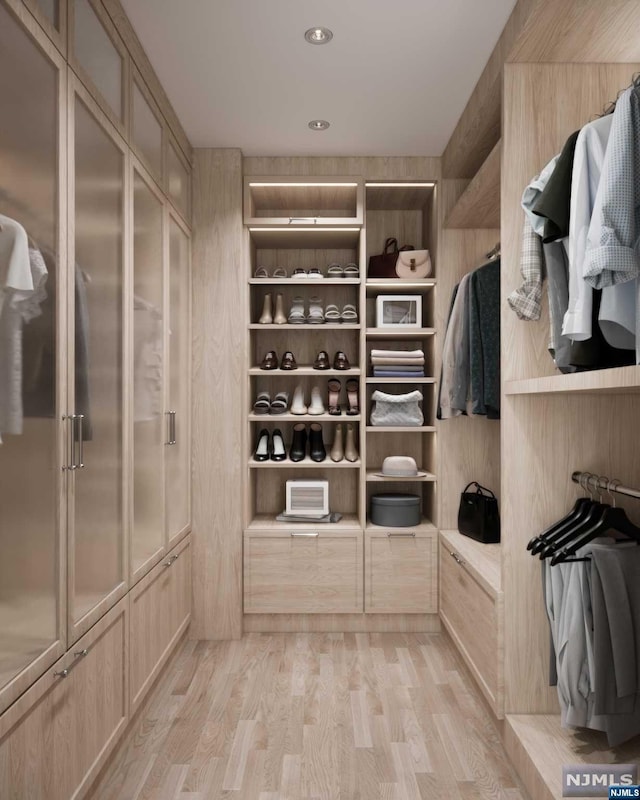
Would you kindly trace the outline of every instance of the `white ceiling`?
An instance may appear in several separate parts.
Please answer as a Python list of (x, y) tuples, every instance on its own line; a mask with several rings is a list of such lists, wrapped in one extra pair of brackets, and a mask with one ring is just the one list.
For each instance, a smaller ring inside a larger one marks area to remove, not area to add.
[[(441, 155), (514, 5), (516, 0), (123, 0), (123, 5), (194, 147), (240, 147), (246, 155)], [(326, 26), (334, 32), (334, 40), (325, 46), (309, 45), (303, 37), (306, 28)], [(332, 128), (322, 133), (309, 130), (306, 124), (315, 117), (329, 120)]]

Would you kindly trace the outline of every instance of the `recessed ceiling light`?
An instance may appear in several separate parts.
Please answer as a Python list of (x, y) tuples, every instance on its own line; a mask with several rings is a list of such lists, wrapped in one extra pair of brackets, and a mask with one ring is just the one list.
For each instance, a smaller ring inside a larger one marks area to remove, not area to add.
[(316, 119), (318, 120), (313, 120), (308, 123), (309, 128), (314, 131), (324, 131), (330, 127), (330, 123), (326, 120)]
[(333, 37), (332, 31), (325, 27), (316, 26), (307, 30), (304, 35), (307, 42), (316, 45), (327, 44)]

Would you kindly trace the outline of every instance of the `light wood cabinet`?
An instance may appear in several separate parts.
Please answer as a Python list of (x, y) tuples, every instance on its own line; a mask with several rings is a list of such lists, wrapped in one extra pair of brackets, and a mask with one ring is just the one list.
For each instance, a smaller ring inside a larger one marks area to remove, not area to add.
[(463, 557), (445, 542), (440, 543), (440, 614), (443, 622), (489, 703), (499, 718), (503, 717), (502, 706), (502, 633), (501, 628), (502, 592), (493, 590), (478, 579)]
[(113, 608), (62, 658), (39, 679), (0, 719), (0, 796), (5, 800), (78, 800), (83, 797), (121, 735), (128, 721), (128, 600), (124, 599)]
[(131, 610), (131, 673), (130, 690), (132, 713), (136, 710), (154, 681), (176, 643), (189, 625), (191, 610), (191, 561), (190, 538), (186, 538), (173, 550), (130, 591)]
[(245, 532), (244, 573), (244, 613), (355, 613), (363, 611), (362, 582), (362, 531), (304, 531)]
[(438, 607), (437, 584), (437, 530), (431, 526), (428, 530), (386, 530), (382, 528), (378, 531), (368, 529), (365, 533), (365, 612), (370, 613), (437, 613)]

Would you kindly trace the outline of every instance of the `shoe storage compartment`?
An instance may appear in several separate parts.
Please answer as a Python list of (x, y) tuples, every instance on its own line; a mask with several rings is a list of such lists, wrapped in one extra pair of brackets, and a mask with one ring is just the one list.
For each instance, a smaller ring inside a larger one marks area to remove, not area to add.
[(423, 525), (402, 530), (367, 527), (365, 534), (365, 612), (370, 613), (437, 613), (438, 608), (437, 585), (437, 529), (433, 526)]
[(306, 525), (302, 530), (290, 525), (291, 531), (246, 531), (244, 538), (244, 613), (358, 613), (363, 611), (362, 582), (362, 533), (360, 529), (333, 531), (331, 525), (318, 525), (313, 531)]
[(350, 224), (361, 225), (363, 220), (363, 180), (359, 177), (323, 177), (275, 178), (245, 177), (244, 191), (245, 225), (291, 225), (300, 226), (320, 224), (327, 225), (334, 224), (341, 225)]

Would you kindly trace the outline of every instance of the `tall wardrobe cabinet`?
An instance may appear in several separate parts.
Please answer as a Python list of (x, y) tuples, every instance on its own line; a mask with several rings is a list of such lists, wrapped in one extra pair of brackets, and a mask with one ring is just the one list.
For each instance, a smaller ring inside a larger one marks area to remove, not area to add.
[(160, 104), (157, 80), (109, 1), (73, 0), (48, 3), (0, 0), (0, 379), (0, 798), (81, 798), (190, 621), (190, 147)]

